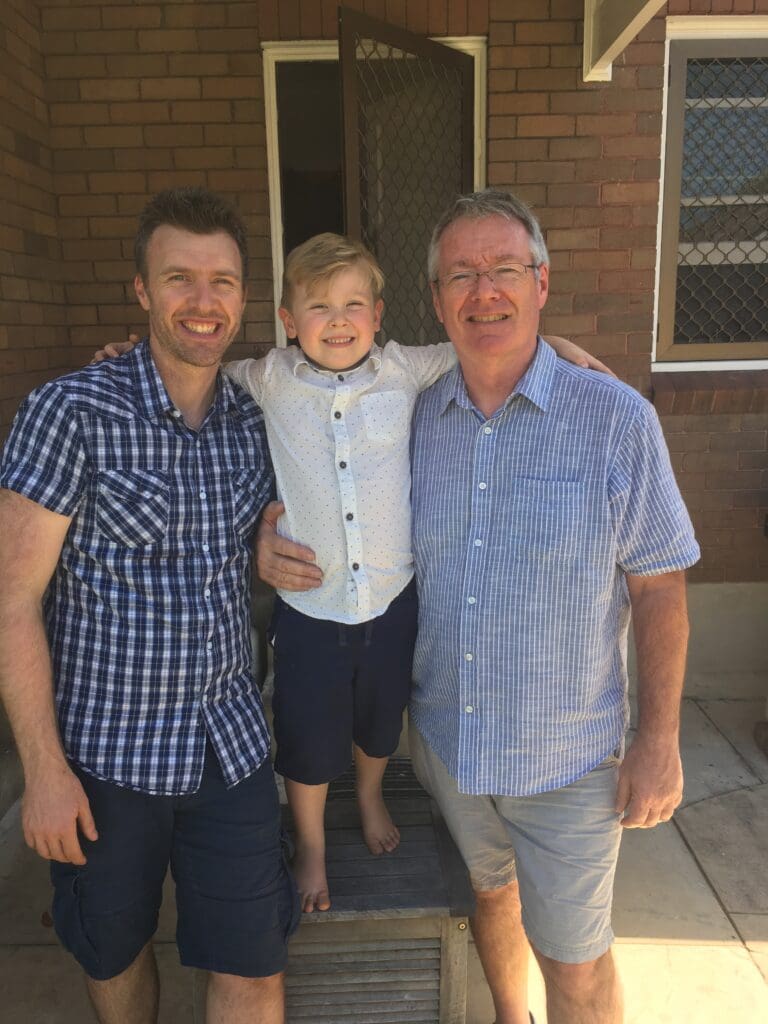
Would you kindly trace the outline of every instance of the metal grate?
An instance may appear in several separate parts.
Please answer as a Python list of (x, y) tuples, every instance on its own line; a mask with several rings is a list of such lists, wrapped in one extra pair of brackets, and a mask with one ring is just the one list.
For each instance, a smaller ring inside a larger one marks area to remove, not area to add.
[(765, 58), (736, 57), (691, 59), (687, 62), (674, 344), (761, 342), (768, 340), (768, 97), (768, 62)]

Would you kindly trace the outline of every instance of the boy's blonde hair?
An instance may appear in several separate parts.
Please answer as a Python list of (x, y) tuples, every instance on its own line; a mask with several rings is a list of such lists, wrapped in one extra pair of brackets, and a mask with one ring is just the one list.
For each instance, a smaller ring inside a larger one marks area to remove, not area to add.
[(372, 253), (361, 243), (333, 233), (327, 232), (312, 237), (292, 250), (287, 258), (284, 270), (281, 305), (289, 310), (294, 287), (299, 284), (309, 288), (319, 283), (325, 283), (339, 271), (359, 265), (368, 274), (374, 302), (380, 300), (384, 286), (384, 274)]

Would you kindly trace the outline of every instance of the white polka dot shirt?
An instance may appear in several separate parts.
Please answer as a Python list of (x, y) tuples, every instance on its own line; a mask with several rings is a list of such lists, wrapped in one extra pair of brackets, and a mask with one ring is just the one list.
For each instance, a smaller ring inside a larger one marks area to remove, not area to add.
[(410, 510), (410, 467), (409, 448), (411, 417), (417, 396), (457, 362), (451, 344), (408, 348), (390, 340), (382, 349), (374, 345), (369, 360), (350, 371), (322, 370), (311, 365), (298, 347), (274, 349), (264, 359), (229, 362), (224, 371), (249, 392), (263, 410), (279, 495), (287, 509), (278, 527), (281, 534), (311, 547), (324, 574), (323, 587), (303, 593), (279, 592), (286, 603), (310, 617), (355, 625), (381, 615), (413, 577)]

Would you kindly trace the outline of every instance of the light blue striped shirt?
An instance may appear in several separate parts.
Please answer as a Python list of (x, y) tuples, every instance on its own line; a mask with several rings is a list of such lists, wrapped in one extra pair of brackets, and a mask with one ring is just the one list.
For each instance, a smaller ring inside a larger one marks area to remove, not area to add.
[(627, 724), (626, 640), (630, 610), (625, 574), (652, 575), (688, 568), (700, 557), (691, 524), (676, 484), (658, 419), (650, 403), (622, 382), (566, 363), (540, 338), (535, 359), (505, 404), (488, 420), (472, 405), (457, 367), (419, 397), (413, 431), (413, 528), (420, 611), (410, 715), (426, 740), (466, 793), (524, 795), (562, 787), (587, 773), (621, 743)]

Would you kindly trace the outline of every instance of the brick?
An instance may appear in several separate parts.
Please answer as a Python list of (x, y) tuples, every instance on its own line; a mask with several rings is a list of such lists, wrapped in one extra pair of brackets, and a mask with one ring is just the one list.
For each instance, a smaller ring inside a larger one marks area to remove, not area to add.
[(607, 292), (620, 291), (636, 291), (647, 292), (652, 291), (654, 282), (653, 272), (649, 270), (630, 270), (626, 271), (605, 271), (600, 274), (600, 289)]
[(154, 76), (159, 77), (168, 73), (168, 58), (166, 54), (162, 53), (133, 53), (129, 55), (112, 55), (107, 58), (107, 69), (109, 74), (121, 77), (135, 77), (142, 78)]
[(76, 33), (76, 46), (78, 51), (85, 54), (110, 54), (131, 52), (136, 46), (136, 33), (130, 30), (113, 30), (111, 31), (85, 31)]
[(87, 146), (96, 148), (103, 147), (111, 149), (127, 146), (140, 146), (142, 142), (142, 128), (138, 126), (129, 127), (123, 126), (113, 126), (111, 127), (85, 127), (84, 132), (85, 141)]
[(180, 170), (188, 169), (199, 170), (214, 168), (232, 168), (234, 164), (234, 158), (232, 149), (228, 147), (212, 148), (197, 148), (185, 149), (178, 148), (173, 151), (173, 159), (175, 167)]
[(521, 22), (516, 25), (516, 39), (519, 44), (524, 45), (549, 44), (569, 44), (575, 42), (575, 24), (570, 21), (555, 21)]
[(518, 73), (518, 88), (527, 90), (546, 91), (574, 91), (578, 87), (580, 75), (578, 70), (569, 68), (559, 69), (545, 68), (547, 69), (520, 69)]
[(548, 233), (547, 240), (548, 247), (553, 250), (594, 249), (598, 247), (599, 231), (592, 229), (574, 229), (570, 230), (553, 230)]
[(72, 5), (62, 9), (50, 8), (41, 10), (41, 24), (44, 32), (55, 32), (61, 30), (74, 30), (97, 29), (101, 27), (102, 21), (102, 13), (100, 9), (91, 7), (80, 7)]
[(718, 390), (715, 394), (713, 405), (713, 411), (717, 413), (728, 413), (745, 412), (749, 411), (752, 397), (748, 390), (740, 391), (724, 391)]
[(537, 115), (533, 116), (523, 115), (518, 118), (518, 136), (523, 137), (539, 137), (570, 136), (574, 135), (575, 122), (573, 117), (549, 115)]
[(227, 4), (212, 4), (184, 3), (186, 4), (166, 5), (164, 9), (164, 24), (169, 28), (221, 27), (227, 24)]
[[(224, 54), (196, 53), (194, 54), (170, 54), (168, 58), (168, 73), (173, 76), (212, 76), (225, 75), (232, 72), (231, 62), (232, 58)], [(254, 58), (248, 54), (248, 62), (252, 70)]]
[(110, 105), (110, 120), (114, 123), (120, 125), (134, 125), (139, 126), (155, 124), (166, 124), (170, 118), (170, 108), (168, 103), (158, 101), (154, 102), (145, 101), (134, 103), (115, 103)]
[[(706, 487), (721, 489), (732, 489), (737, 492), (734, 496), (734, 507), (744, 507), (745, 502), (749, 506), (761, 503), (758, 497), (761, 484), (761, 470), (741, 470), (737, 469), (731, 472), (712, 474), (706, 474)], [(749, 491), (753, 489), (747, 498), (744, 493)]]
[(92, 173), (87, 176), (91, 194), (110, 193), (145, 192), (146, 188), (145, 175), (141, 173), (124, 171), (111, 173)]
[(139, 98), (139, 80), (127, 78), (102, 78), (82, 80), (80, 84), (80, 94), (82, 99), (86, 101), (91, 100), (103, 101), (118, 100), (135, 100)]
[[(258, 53), (261, 41), (255, 28), (242, 27), (229, 29), (208, 29), (202, 35), (205, 45), (205, 49), (215, 52), (247, 52)], [(194, 50), (198, 47), (190, 47)]]
[(614, 115), (606, 114), (604, 115), (582, 115), (577, 118), (576, 130), (578, 135), (592, 136), (628, 135), (633, 132), (635, 125), (635, 115), (628, 114)]
[(147, 176), (147, 191), (152, 194), (168, 187), (202, 186), (209, 185), (205, 171), (197, 169), (185, 169), (181, 170), (166, 170), (159, 172), (149, 172)]
[(489, 7), (489, 16), (492, 21), (519, 21), (530, 20), (539, 21), (548, 14), (549, 5), (548, 0), (516, 0), (515, 4), (510, 4), (509, 0), (490, 0)]
[(144, 140), (146, 145), (163, 147), (186, 146), (197, 146), (203, 144), (203, 128), (198, 125), (168, 125), (166, 126), (148, 126), (144, 128)]
[[(494, 107), (503, 105), (504, 113), (509, 115), (532, 114), (546, 114), (549, 110), (549, 96), (541, 93), (521, 93), (511, 92), (503, 95), (503, 102), (494, 102)], [(493, 125), (498, 123), (503, 119), (497, 118), (491, 118), (491, 133), (496, 134), (493, 130)], [(496, 96), (491, 98), (496, 101)], [(506, 124), (512, 124), (508, 120)]]
[(232, 78), (215, 78), (202, 80), (202, 95), (204, 99), (245, 98), (261, 98), (263, 94), (262, 78), (241, 76)]
[(655, 245), (656, 233), (654, 225), (646, 227), (633, 227), (629, 229), (621, 227), (607, 227), (602, 229), (600, 235), (600, 246), (607, 248), (620, 248)]
[(549, 160), (542, 162), (519, 162), (517, 168), (517, 182), (569, 182), (574, 180), (575, 170), (573, 162), (569, 162)]
[(550, 205), (579, 207), (580, 206), (599, 206), (599, 186), (589, 184), (575, 184), (573, 185), (550, 185), (547, 191), (547, 200)]
[(576, 178), (582, 181), (595, 180), (583, 171), (583, 164), (586, 159), (599, 157), (601, 149), (600, 139), (574, 138), (560, 138), (552, 139), (549, 143), (549, 155), (552, 160), (577, 160)]
[[(158, 6), (150, 6), (143, 3), (139, 4), (134, 4), (127, 6), (120, 6), (114, 7), (105, 5), (102, 9), (103, 26), (107, 29), (132, 28), (154, 28), (162, 24), (162, 8)], [(167, 7), (166, 12), (172, 9)]]
[(661, 110), (662, 102), (662, 93), (660, 89), (634, 89), (618, 92), (611, 96), (610, 107), (612, 113), (631, 111), (642, 112), (653, 112)]
[(516, 69), (493, 69), (488, 72), (488, 93), (510, 93), (514, 91), (516, 87), (517, 73)]
[(137, 42), (138, 50), (144, 54), (161, 53), (196, 52), (198, 48), (196, 31), (192, 29), (156, 29), (137, 32)]
[(140, 86), (142, 99), (150, 100), (173, 99), (198, 99), (201, 94), (201, 84), (199, 78), (185, 77), (175, 77), (165, 76), (161, 78), (146, 78), (142, 80)]
[(549, 67), (550, 63), (549, 47), (545, 46), (491, 46), (489, 50), (489, 68), (496, 69), (541, 68)]
[(51, 122), (55, 125), (73, 125), (102, 124), (108, 119), (108, 106), (104, 103), (53, 103), (50, 108)]
[(711, 435), (711, 450), (716, 451), (735, 451), (739, 452), (764, 451), (766, 443), (766, 431), (753, 431), (741, 430), (737, 432), (715, 434)]
[(592, 91), (583, 90), (571, 92), (554, 92), (551, 97), (551, 108), (553, 113), (559, 114), (563, 113), (576, 114), (598, 113), (601, 108), (602, 98), (600, 93)]
[(172, 166), (172, 150), (167, 148), (149, 148), (141, 145), (135, 148), (122, 148), (114, 150), (114, 165), (116, 170), (160, 170)]
[(663, 65), (664, 59), (664, 44), (660, 42), (641, 43), (637, 42), (629, 45), (625, 52), (627, 63), (634, 65), (649, 65), (656, 66)]
[[(580, 292), (574, 298), (574, 311), (579, 312), (608, 313), (622, 313), (627, 311), (627, 299), (625, 295), (619, 294), (598, 294), (587, 292)], [(628, 352), (626, 345), (622, 345), (622, 350)]]
[(551, 68), (568, 68), (581, 69), (582, 65), (582, 46), (572, 46), (555, 45), (551, 46), (550, 63)]
[(757, 469), (764, 470), (768, 469), (768, 453), (765, 449), (765, 437), (761, 450), (749, 451), (740, 451), (738, 457), (738, 468), (746, 470), (753, 469)]
[(649, 331), (652, 325), (650, 315), (613, 313), (597, 315), (597, 328), (600, 333), (623, 333)]
[(203, 100), (199, 101), (179, 101), (171, 104), (171, 118), (175, 123), (222, 122), (228, 120), (233, 113), (229, 103), (225, 101)]
[(597, 182), (609, 182), (631, 178), (634, 168), (634, 161), (628, 159), (603, 157), (596, 159), (587, 159), (579, 162), (579, 175), (581, 180)]

